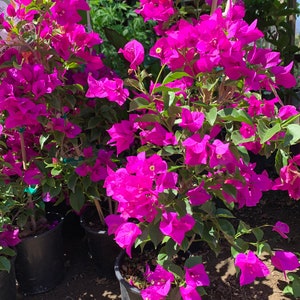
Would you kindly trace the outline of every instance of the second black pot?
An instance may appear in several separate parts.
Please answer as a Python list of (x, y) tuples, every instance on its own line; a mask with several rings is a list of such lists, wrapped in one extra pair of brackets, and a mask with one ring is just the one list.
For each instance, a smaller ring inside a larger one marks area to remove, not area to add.
[(112, 236), (109, 236), (106, 230), (102, 226), (98, 224), (99, 220), (96, 209), (95, 207), (91, 206), (92, 207), (87, 207), (81, 216), (80, 220), (81, 224), (85, 231), (85, 235), (87, 240), (89, 254), (95, 266), (97, 273), (102, 276), (110, 277), (114, 277), (114, 265), (115, 259), (118, 254), (120, 250), (119, 246), (115, 242)]
[(51, 224), (52, 221), (58, 221), (57, 225), (40, 235), (32, 236), (22, 239), (21, 243), (17, 245), (17, 256), (15, 264), (16, 276), (21, 292), (26, 295), (40, 294), (48, 291), (54, 288), (57, 284), (61, 282), (64, 276), (64, 251), (62, 233), (63, 218), (59, 215), (54, 213), (46, 215)]

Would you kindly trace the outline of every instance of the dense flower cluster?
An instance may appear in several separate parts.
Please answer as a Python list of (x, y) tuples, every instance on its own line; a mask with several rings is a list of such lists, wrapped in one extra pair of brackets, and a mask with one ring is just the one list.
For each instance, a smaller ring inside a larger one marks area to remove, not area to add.
[[(298, 188), (293, 183), (299, 179), (299, 156), (285, 160), (289, 153), (289, 146), (299, 141), (299, 136), (293, 134), (300, 126), (292, 122), (300, 116), (295, 106), (283, 105), (276, 91), (281, 86), (288, 88), (295, 86), (296, 81), (291, 73), (292, 63), (282, 67), (279, 53), (257, 47), (256, 43), (263, 35), (254, 22), (249, 25), (243, 19), (245, 10), (242, 4), (230, 5), (225, 14), (220, 7), (210, 14), (202, 14), (198, 20), (181, 19), (168, 23), (175, 13), (172, 1), (143, 1), (138, 12), (147, 20), (158, 21), (156, 31), (160, 36), (150, 50), (150, 55), (160, 60), (162, 68), (158, 78), (154, 79), (143, 70), (141, 64), (144, 59), (144, 52), (140, 43), (134, 39), (119, 50), (130, 64), (131, 77), (126, 83), (134, 88), (133, 97), (129, 99), (130, 118), (113, 125), (108, 131), (111, 138), (109, 144), (116, 146), (117, 154), (123, 153), (138, 143), (137, 156), (128, 156), (124, 166), (115, 170), (109, 169), (105, 182), (107, 194), (118, 203), (117, 214), (106, 217), (109, 234), (114, 234), (116, 242), (131, 256), (132, 246), (144, 244), (151, 240), (156, 248), (159, 244), (165, 260), (159, 262), (155, 270), (145, 276), (151, 285), (140, 293), (144, 299), (165, 299), (169, 294), (172, 285), (179, 285), (182, 299), (201, 299), (200, 294), (194, 289), (198, 284), (191, 283), (190, 273), (199, 272), (199, 285), (207, 285), (209, 281), (204, 270), (195, 262), (192, 271), (186, 265), (182, 276), (172, 266), (170, 249), (187, 251), (190, 245), (196, 240), (207, 242), (214, 251), (219, 252), (219, 239), (224, 238), (232, 245), (236, 265), (241, 270), (240, 285), (249, 284), (257, 278), (269, 275), (270, 271), (258, 257), (262, 248), (270, 249), (257, 237), (255, 255), (251, 245), (241, 238), (245, 232), (251, 233), (251, 228), (237, 229), (226, 219), (233, 207), (256, 206), (265, 192), (274, 189), (287, 189), (292, 198), (299, 199)], [(276, 157), (281, 177), (274, 182), (266, 171), (257, 174), (256, 164), (251, 162), (250, 155), (270, 155), (278, 149)], [(271, 261), (282, 271), (298, 268), (299, 264), (290, 263), (276, 252)], [(272, 229), (285, 238), (289, 230), (288, 225), (278, 221)], [(181, 279), (174, 284), (173, 274)], [(221, 208), (217, 203), (216, 199), (222, 200)], [(93, 83), (93, 94), (98, 95)], [(262, 231), (257, 227), (255, 232)]]

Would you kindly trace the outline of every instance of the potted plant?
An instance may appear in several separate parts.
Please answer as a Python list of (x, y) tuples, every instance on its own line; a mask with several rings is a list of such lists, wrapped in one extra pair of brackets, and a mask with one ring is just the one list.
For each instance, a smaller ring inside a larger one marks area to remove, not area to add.
[[(299, 268), (299, 263), (295, 254), (283, 251), (273, 251), (267, 241), (263, 239), (263, 227), (252, 228), (234, 216), (235, 209), (257, 206), (265, 191), (281, 189), (288, 190), (291, 198), (300, 199), (299, 190), (292, 184), (299, 181), (299, 155), (291, 157), (290, 146), (299, 143), (300, 126), (295, 122), (300, 114), (294, 106), (283, 104), (276, 90), (281, 86), (291, 89), (297, 82), (290, 72), (292, 65), (282, 66), (279, 53), (265, 48), (259, 48), (255, 43), (264, 35), (256, 27), (256, 23), (248, 24), (243, 20), (245, 9), (241, 3), (233, 5), (229, 0), (223, 8), (217, 7), (221, 1), (207, 1), (211, 6), (211, 14), (202, 13), (198, 19), (185, 20), (183, 10), (177, 10), (172, 1), (158, 2), (142, 1), (138, 11), (145, 19), (157, 21), (156, 32), (159, 37), (150, 51), (150, 55), (160, 60), (162, 68), (156, 78), (141, 67), (144, 57), (143, 45), (134, 39), (119, 50), (130, 64), (129, 77), (125, 82), (133, 90), (128, 98), (129, 118), (113, 125), (108, 131), (111, 138), (108, 143), (115, 147), (118, 155), (134, 146), (133, 151), (117, 169), (109, 169), (104, 185), (107, 196), (117, 202), (117, 213), (105, 217), (109, 234), (113, 234), (117, 244), (126, 251), (126, 271), (139, 270), (141, 278), (135, 273), (129, 274), (127, 284), (143, 288), (135, 290), (134, 297), (126, 292), (122, 299), (178, 299), (200, 299), (205, 292), (203, 287), (209, 285), (209, 279), (202, 261), (201, 245), (206, 245), (218, 255), (225, 242), (229, 244), (242, 285), (251, 283), (258, 277), (266, 277), (270, 273), (260, 256), (264, 251), (268, 252), (275, 267), (283, 271)], [(279, 177), (274, 181), (265, 170), (260, 173), (255, 172), (255, 165), (250, 159), (250, 153), (268, 157), (275, 152), (275, 166)], [(135, 259), (133, 247), (139, 249), (139, 259), (146, 256), (150, 242), (155, 254), (142, 263), (130, 265), (131, 258)], [(102, 83), (89, 75), (89, 93), (101, 97)], [(288, 225), (280, 223), (267, 225), (286, 238)], [(177, 260), (183, 253), (185, 258)], [(117, 271), (124, 269), (116, 266)], [(137, 284), (142, 279), (143, 285)], [(121, 286), (122, 292), (127, 289)]]
[[(90, 8), (85, 0), (79, 0), (74, 3), (70, 1), (11, 1), (7, 8), (6, 13), (1, 15), (1, 54), (0, 58), (1, 72), (0, 84), (1, 150), (1, 180), (6, 192), (0, 196), (1, 201), (13, 200), (15, 204), (10, 214), (12, 224), (18, 226), (22, 242), (17, 247), (16, 273), (19, 284), (24, 293), (31, 294), (44, 292), (55, 286), (63, 277), (64, 270), (63, 245), (61, 231), (62, 217), (55, 214), (47, 214), (44, 203), (53, 203), (57, 205), (66, 201), (74, 210), (79, 210), (86, 200), (77, 181), (74, 167), (82, 158), (83, 149), (92, 143), (96, 145), (99, 138), (99, 130), (96, 139), (95, 134), (99, 128), (100, 113), (96, 102), (85, 97), (85, 87), (87, 83), (87, 74), (92, 73), (97, 79), (111, 72), (104, 67), (100, 56), (92, 51), (93, 46), (101, 42), (100, 37), (80, 23), (81, 19), (80, 13), (86, 13)], [(42, 249), (36, 245), (26, 248), (27, 240), (33, 240), (35, 244), (40, 236), (43, 241)], [(102, 106), (102, 112), (109, 118), (113, 109)], [(35, 270), (26, 272), (25, 267), (29, 266), (33, 262)], [(52, 242), (48, 234), (56, 233)], [(52, 254), (46, 255), (46, 250), (54, 250)], [(46, 272), (41, 266), (47, 267)], [(91, 123), (91, 116), (95, 118)]]
[[(128, 95), (123, 83), (114, 72), (106, 67), (102, 61), (102, 56), (94, 51), (93, 47), (101, 43), (100, 37), (90, 29), (88, 16), (85, 25), (80, 16), (86, 14), (90, 7), (85, 0), (79, 0), (74, 3), (69, 1), (13, 1), (8, 6), (6, 15), (2, 15), (1, 28), (4, 37), (0, 62), (2, 68), (0, 100), (0, 112), (3, 125), (2, 133), (3, 141), (3, 163), (0, 170), (6, 177), (8, 193), (6, 195), (17, 201), (12, 220), (20, 227), (20, 236), (35, 235), (41, 230), (49, 228), (45, 205), (57, 207), (63, 205), (63, 214), (70, 210), (80, 213), (82, 208), (88, 203), (99, 203), (103, 181), (103, 174), (96, 174), (104, 163), (108, 163), (108, 152), (101, 148), (107, 142), (106, 131), (112, 123), (117, 122), (124, 114), (124, 110), (119, 107)], [(93, 95), (86, 96), (88, 74), (93, 74), (93, 77), (103, 81), (105, 87), (102, 91), (105, 100), (99, 101), (92, 99)], [(59, 276), (54, 276), (56, 284), (62, 277), (63, 259), (60, 260)], [(119, 94), (116, 104), (110, 90), (118, 88)], [(36, 293), (27, 290), (26, 293)]]

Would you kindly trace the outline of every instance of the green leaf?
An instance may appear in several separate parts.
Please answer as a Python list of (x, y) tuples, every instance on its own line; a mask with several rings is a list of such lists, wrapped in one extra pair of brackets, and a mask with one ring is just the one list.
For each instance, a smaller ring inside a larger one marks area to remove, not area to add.
[(291, 285), (287, 285), (283, 290), (283, 294), (293, 294), (293, 289)]
[(56, 176), (60, 174), (62, 171), (62, 169), (60, 168), (54, 168), (52, 169), (51, 170), (51, 174), (52, 176)]
[(217, 208), (216, 212), (216, 216), (226, 218), (235, 218), (235, 217), (229, 210), (222, 208)]
[(185, 267), (190, 268), (198, 264), (201, 264), (202, 262), (202, 256), (190, 256), (186, 261), (184, 265)]
[(252, 231), (256, 238), (258, 242), (261, 241), (264, 235), (264, 232), (259, 228), (255, 228), (253, 229), (252, 230)]
[(163, 262), (163, 267), (167, 269), (169, 272), (173, 273), (174, 276), (178, 278), (184, 278), (184, 272), (182, 268), (178, 265), (175, 264), (170, 261), (167, 260)]
[(244, 222), (240, 220), (238, 227), (237, 232), (238, 233), (246, 234), (251, 233), (251, 229), (249, 225)]
[(280, 124), (278, 123), (277, 123), (272, 127), (268, 127), (263, 120), (260, 119), (258, 122), (258, 127), (257, 127), (259, 138), (260, 136), (260, 143), (263, 144), (272, 138), (276, 133), (280, 132), (281, 128)]
[(163, 234), (161, 232), (159, 228), (159, 224), (158, 223), (156, 224), (150, 223), (148, 227), (149, 233), (150, 238), (153, 243), (155, 248), (160, 244), (163, 238)]
[(226, 121), (233, 121), (240, 122), (244, 122), (251, 125), (253, 123), (251, 118), (244, 110), (232, 108), (227, 108), (220, 110), (218, 113), (221, 118)]
[(231, 135), (231, 138), (234, 144), (237, 145), (244, 143), (249, 142), (255, 141), (255, 136), (252, 136), (248, 138), (244, 138), (237, 129), (236, 131), (233, 131)]
[(159, 265), (163, 265), (165, 261), (169, 260), (168, 259), (168, 257), (167, 253), (159, 253), (157, 257), (157, 262)]
[(231, 237), (234, 237), (235, 235), (235, 230), (233, 226), (228, 220), (224, 219), (219, 219), (218, 222), (222, 231), (225, 235), (227, 235)]
[(41, 135), (39, 141), (41, 148), (42, 150), (43, 148), (45, 143), (48, 139), (50, 135), (45, 135), (47, 136)]
[(234, 242), (234, 244), (231, 248), (231, 253), (234, 258), (237, 254), (246, 252), (248, 250), (249, 244), (246, 242), (241, 238), (237, 238)]
[(0, 255), (4, 255), (8, 257), (9, 256), (11, 257), (16, 255), (16, 252), (12, 249), (8, 247), (5, 247), (1, 249), (1, 248), (0, 246), (1, 251), (0, 249)]
[(235, 199), (236, 197), (236, 189), (233, 185), (229, 184), (223, 184), (223, 189), (226, 194), (227, 192), (227, 194)]
[(154, 114), (145, 114), (147, 115), (143, 115), (143, 116), (136, 119), (135, 121), (140, 122), (156, 122), (160, 123), (160, 120), (158, 116)]
[(265, 252), (266, 252), (271, 255), (272, 254), (272, 250), (269, 244), (265, 242), (262, 242), (258, 244), (257, 247), (257, 252), (258, 256), (262, 255), (264, 251)]
[(275, 161), (275, 167), (278, 175), (280, 173), (280, 169), (284, 166), (287, 165), (288, 159), (289, 157), (286, 152), (280, 149), (276, 152)]
[(175, 92), (171, 91), (170, 91), (166, 94), (165, 92), (164, 95), (163, 99), (164, 101), (164, 109), (166, 110), (171, 106), (173, 105), (175, 98)]
[(297, 275), (297, 277), (294, 277), (294, 279), (292, 283), (293, 294), (296, 298), (300, 297), (300, 279)]
[(144, 109), (148, 107), (149, 105), (149, 100), (148, 102), (145, 98), (139, 97), (135, 98), (130, 102), (129, 112), (130, 111), (132, 111), (140, 109)]
[(205, 115), (206, 115), (206, 119), (209, 123), (212, 127), (213, 126), (216, 120), (217, 116), (217, 109), (216, 107), (212, 107)]
[(284, 139), (284, 146), (287, 146), (296, 144), (300, 139), (300, 125), (296, 124), (291, 124), (287, 126), (287, 130)]
[(72, 174), (72, 175), (68, 177), (67, 182), (68, 188), (74, 193), (75, 193), (75, 189), (78, 179), (77, 175), (76, 174)]
[(70, 204), (73, 209), (77, 212), (79, 212), (83, 206), (85, 202), (85, 198), (82, 187), (80, 186), (76, 186), (75, 191), (74, 193), (70, 193)]
[(168, 83), (172, 82), (178, 79), (180, 79), (184, 77), (191, 77), (188, 73), (184, 72), (176, 72), (172, 73), (172, 72), (168, 74), (164, 79), (162, 83), (162, 85), (164, 85)]
[(9, 259), (4, 256), (0, 256), (0, 269), (1, 271), (5, 271), (10, 272), (11, 264)]

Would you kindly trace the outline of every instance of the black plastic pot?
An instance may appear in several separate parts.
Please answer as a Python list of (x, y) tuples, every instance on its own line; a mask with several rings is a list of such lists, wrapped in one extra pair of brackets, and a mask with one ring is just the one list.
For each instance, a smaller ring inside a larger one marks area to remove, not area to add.
[(58, 224), (53, 228), (39, 235), (29, 237), (22, 239), (21, 243), (16, 246), (17, 253), (17, 257), (15, 262), (16, 276), (21, 292), (25, 295), (30, 295), (44, 293), (54, 288), (57, 284), (61, 282), (64, 276), (64, 250), (62, 234), (62, 230), (63, 218), (58, 214), (50, 213), (46, 215), (50, 223), (58, 220)]
[(0, 299), (7, 300), (15, 300), (17, 296), (16, 281), (14, 264), (15, 256), (11, 261), (11, 267), (10, 272), (4, 271), (0, 271)]
[(120, 271), (120, 267), (124, 258), (125, 254), (125, 251), (122, 251), (117, 257), (115, 261), (114, 272), (115, 270), (115, 275), (120, 285), (121, 299), (124, 300), (142, 300), (142, 298), (140, 294), (140, 290), (135, 287), (132, 286), (125, 280)]
[(118, 254), (120, 249), (113, 239), (113, 237), (108, 235), (106, 230), (99, 225), (95, 227), (95, 221), (99, 218), (97, 214), (96, 208), (92, 206), (93, 207), (87, 207), (81, 216), (80, 220), (81, 224), (85, 231), (85, 235), (87, 240), (89, 255), (93, 262), (95, 266), (97, 274), (102, 276), (109, 277), (114, 277), (114, 265), (115, 259)]

